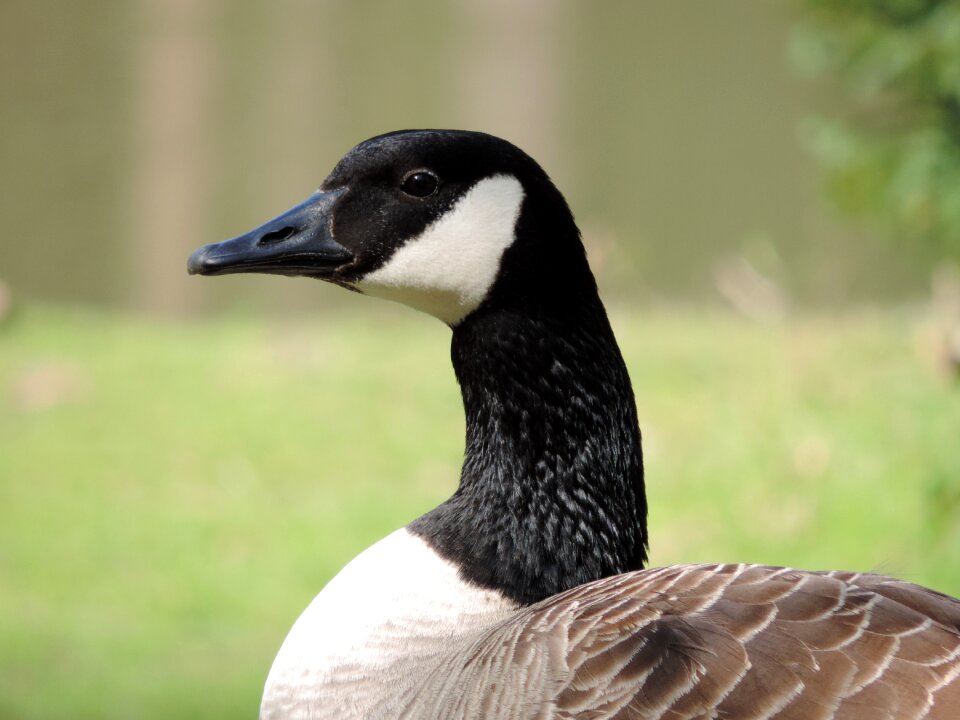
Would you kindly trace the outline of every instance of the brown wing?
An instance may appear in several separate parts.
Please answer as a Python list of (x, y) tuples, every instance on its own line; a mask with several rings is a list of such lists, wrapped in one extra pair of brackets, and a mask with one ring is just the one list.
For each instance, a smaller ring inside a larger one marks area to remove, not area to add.
[(408, 705), (409, 718), (564, 718), (636, 720), (705, 718), (801, 720), (957, 720), (960, 716), (960, 602), (925, 588), (879, 576), (844, 573), (811, 573), (763, 566), (701, 565), (646, 570), (597, 581), (551, 598), (512, 617), (438, 668)]

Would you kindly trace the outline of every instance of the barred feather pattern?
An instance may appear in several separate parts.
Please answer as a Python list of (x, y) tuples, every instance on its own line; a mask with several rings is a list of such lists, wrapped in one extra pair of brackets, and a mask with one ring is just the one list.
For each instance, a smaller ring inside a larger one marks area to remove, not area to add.
[(814, 573), (765, 566), (728, 564), (674, 566), (628, 573), (583, 585), (524, 609), (448, 657), (401, 698), (402, 718), (503, 718), (607, 720), (699, 719), (779, 720), (956, 720), (960, 715), (960, 601), (919, 586), (878, 575), (843, 572)]

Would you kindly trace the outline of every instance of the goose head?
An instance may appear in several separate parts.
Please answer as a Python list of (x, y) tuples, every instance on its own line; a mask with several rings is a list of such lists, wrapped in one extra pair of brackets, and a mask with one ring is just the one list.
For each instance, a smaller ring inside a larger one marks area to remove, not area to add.
[(566, 202), (534, 160), (508, 142), (481, 132), (423, 130), (396, 132), (372, 138), (352, 149), (307, 200), (247, 234), (200, 248), (188, 260), (190, 274), (265, 273), (318, 278), (369, 295), (398, 301), (437, 317), (454, 327), (486, 302), (508, 303), (521, 297), (527, 306), (548, 295), (563, 293), (567, 283), (593, 285), (574, 222)]
[(458, 491), (447, 501), (408, 526), (473, 583), (520, 602), (532, 602), (590, 580), (640, 567), (645, 559), (646, 532), (640, 437), (630, 379), (597, 291), (574, 220), (563, 197), (536, 162), (509, 142), (478, 132), (421, 130), (397, 132), (369, 139), (348, 152), (310, 198), (248, 234), (197, 249), (188, 262), (189, 272), (206, 275), (253, 272), (314, 277), (369, 295), (397, 301), (434, 315), (453, 328), (450, 355), (463, 398), (466, 426), (464, 459)]

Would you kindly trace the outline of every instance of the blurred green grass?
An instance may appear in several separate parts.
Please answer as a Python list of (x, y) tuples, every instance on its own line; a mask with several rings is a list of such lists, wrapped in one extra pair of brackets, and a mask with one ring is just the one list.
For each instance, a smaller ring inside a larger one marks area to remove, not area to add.
[[(253, 717), (270, 660), (295, 617), (338, 568), (365, 546), (439, 502), (454, 489), (462, 447), (463, 420), (447, 352), (449, 332), (434, 321), (399, 308), (360, 308), (310, 321), (243, 317), (174, 323), (99, 311), (26, 305), (0, 331), (0, 718)], [(634, 379), (645, 442), (653, 564), (723, 560), (884, 571), (960, 595), (960, 396), (923, 353), (924, 315), (908, 308), (800, 316), (775, 325), (755, 325), (721, 312), (623, 308), (612, 317)]]

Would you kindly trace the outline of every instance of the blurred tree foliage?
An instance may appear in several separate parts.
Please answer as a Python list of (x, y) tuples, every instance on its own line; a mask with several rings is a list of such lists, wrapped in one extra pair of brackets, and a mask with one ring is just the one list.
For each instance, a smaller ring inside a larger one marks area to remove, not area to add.
[(897, 237), (911, 242), (921, 254), (931, 259), (960, 258), (960, 0), (803, 0), (806, 19), (793, 47), (800, 66), (817, 74), (833, 74), (853, 101), (845, 117), (813, 120), (806, 126), (808, 139), (828, 171), (828, 192), (843, 211), (874, 218)]

